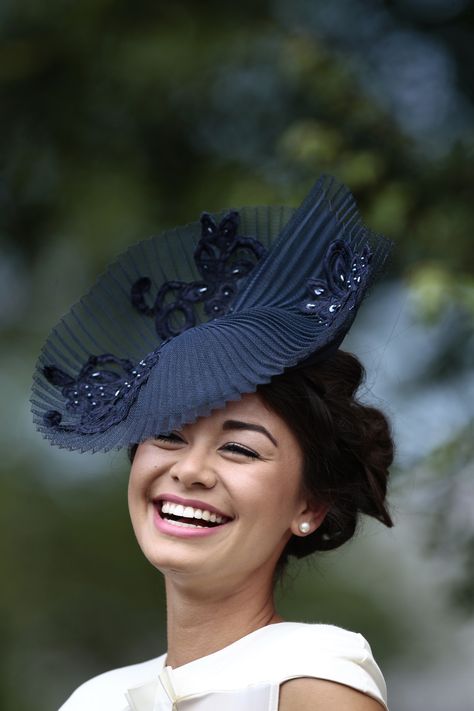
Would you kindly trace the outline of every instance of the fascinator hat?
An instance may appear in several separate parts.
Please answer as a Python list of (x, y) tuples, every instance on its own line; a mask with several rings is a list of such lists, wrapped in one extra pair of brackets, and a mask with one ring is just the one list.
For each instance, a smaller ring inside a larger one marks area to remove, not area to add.
[(350, 191), (325, 175), (318, 180), (297, 210), (286, 207), (251, 207), (215, 214), (203, 213), (199, 221), (163, 233), (130, 247), (109, 267), (92, 288), (53, 329), (37, 361), (31, 402), (34, 419), (39, 431), (56, 446), (82, 451), (103, 451), (124, 447), (161, 433), (177, 429), (252, 391), (287, 369), (327, 358), (338, 348), (351, 325), (361, 303), (385, 261), (392, 243), (364, 227)]

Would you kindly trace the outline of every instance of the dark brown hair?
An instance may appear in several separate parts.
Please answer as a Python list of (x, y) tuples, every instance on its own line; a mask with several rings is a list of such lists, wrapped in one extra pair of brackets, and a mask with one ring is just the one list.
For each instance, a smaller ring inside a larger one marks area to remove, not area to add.
[(315, 503), (322, 502), (330, 507), (322, 524), (314, 533), (304, 537), (294, 536), (289, 541), (280, 561), (281, 566), (290, 554), (300, 558), (313, 552), (337, 548), (353, 536), (361, 513), (375, 518), (390, 527), (393, 523), (385, 503), (389, 470), (394, 454), (394, 446), (388, 421), (381, 411), (360, 402), (355, 395), (365, 376), (365, 371), (358, 358), (349, 353), (340, 350), (320, 364), (292, 369), (274, 377), (270, 383), (258, 387), (257, 391), (267, 406), (285, 421), (296, 437), (303, 451), (303, 486)]

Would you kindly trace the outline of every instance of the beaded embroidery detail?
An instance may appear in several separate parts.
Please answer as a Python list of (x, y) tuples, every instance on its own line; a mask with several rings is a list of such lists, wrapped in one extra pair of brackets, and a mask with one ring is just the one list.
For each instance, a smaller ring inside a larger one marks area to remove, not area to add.
[(152, 306), (147, 303), (146, 297), (152, 288), (151, 280), (147, 277), (142, 277), (133, 284), (131, 291), (132, 304), (143, 315), (154, 318), (156, 331), (161, 338), (171, 338), (196, 325), (197, 320), (195, 308), (199, 303), (203, 303), (206, 315), (211, 319), (225, 314), (228, 310), (231, 302), (237, 291), (238, 282), (249, 274), (266, 252), (264, 246), (256, 239), (237, 235), (240, 219), (238, 212), (230, 210), (217, 225), (210, 214), (204, 212), (201, 217), (201, 237), (194, 252), (194, 259), (203, 280), (188, 283), (180, 281), (168, 281), (159, 288)]
[(50, 410), (44, 414), (44, 422), (46, 426), (64, 431), (75, 431), (81, 434), (92, 434), (106, 431), (109, 427), (122, 421), (126, 416), (140, 389), (147, 379), (152, 368), (159, 359), (159, 348), (135, 365), (127, 359), (120, 359), (111, 354), (90, 357), (75, 378), (55, 366), (47, 366), (43, 368), (43, 373), (49, 382), (59, 388), (66, 401), (66, 412), (80, 416), (79, 422), (75, 417), (73, 427), (62, 423), (63, 417), (57, 410)]
[(355, 252), (348, 243), (342, 240), (335, 240), (329, 247), (324, 258), (324, 270), (325, 278), (321, 279), (315, 278), (310, 278), (307, 282), (309, 301), (307, 297), (299, 306), (301, 312), (313, 315), (322, 326), (329, 326), (342, 308), (347, 307), (350, 311), (356, 306), (358, 294), (365, 289), (368, 276), (368, 269), (372, 256), (369, 245), (365, 244), (361, 252)]

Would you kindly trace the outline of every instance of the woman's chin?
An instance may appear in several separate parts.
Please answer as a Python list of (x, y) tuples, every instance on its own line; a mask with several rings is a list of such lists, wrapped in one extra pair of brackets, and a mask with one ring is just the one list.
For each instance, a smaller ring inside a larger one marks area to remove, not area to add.
[(204, 586), (207, 590), (209, 586), (213, 587), (220, 574), (217, 566), (207, 565), (205, 560), (199, 561), (197, 556), (178, 555), (176, 552), (166, 555), (164, 551), (160, 551), (160, 555), (154, 554), (146, 556), (150, 563), (169, 581), (174, 581), (182, 583), (186, 580), (190, 585), (190, 589), (196, 591)]
[(188, 538), (171, 538), (154, 530), (151, 535), (147, 535), (141, 538), (140, 546), (144, 555), (151, 564), (164, 575), (180, 575), (201, 576), (210, 574), (209, 565), (213, 557), (208, 551), (200, 550), (192, 544)]

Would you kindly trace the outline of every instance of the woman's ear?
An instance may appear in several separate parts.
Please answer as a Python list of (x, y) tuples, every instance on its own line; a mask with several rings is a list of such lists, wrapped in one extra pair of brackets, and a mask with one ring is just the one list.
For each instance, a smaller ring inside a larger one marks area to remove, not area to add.
[(294, 535), (301, 536), (305, 536), (309, 535), (318, 529), (322, 524), (329, 509), (329, 504), (321, 503), (310, 504), (306, 502), (291, 524), (291, 531)]

